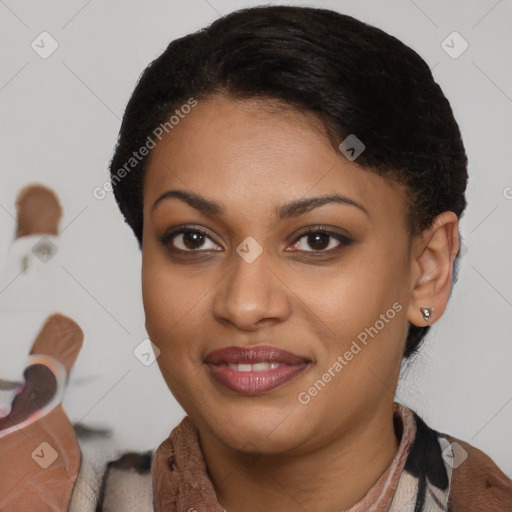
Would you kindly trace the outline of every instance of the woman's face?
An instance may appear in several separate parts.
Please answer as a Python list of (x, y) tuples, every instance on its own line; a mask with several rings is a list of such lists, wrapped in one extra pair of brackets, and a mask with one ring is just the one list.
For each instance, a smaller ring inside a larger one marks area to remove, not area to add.
[[(172, 393), (199, 428), (232, 448), (265, 453), (298, 453), (376, 421), (379, 411), (390, 411), (408, 326), (406, 313), (412, 286), (410, 245), (406, 227), (406, 206), (403, 194), (387, 180), (362, 169), (333, 149), (315, 118), (293, 111), (268, 111), (255, 100), (237, 101), (217, 97), (197, 104), (153, 149), (145, 178), (142, 282), (147, 331), (160, 352), (157, 362)], [(311, 199), (338, 194), (339, 201), (310, 203)], [(184, 226), (188, 232), (169, 236)], [(171, 191), (182, 191), (182, 195), (166, 194)], [(233, 350), (214, 352), (230, 346)], [(297, 357), (289, 358), (280, 350)]]

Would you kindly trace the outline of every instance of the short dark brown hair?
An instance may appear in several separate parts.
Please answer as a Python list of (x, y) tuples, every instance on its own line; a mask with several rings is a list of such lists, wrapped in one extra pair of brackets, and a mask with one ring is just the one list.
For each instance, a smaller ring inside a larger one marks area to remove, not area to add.
[[(198, 100), (220, 93), (236, 99), (256, 98), (278, 100), (291, 108), (314, 113), (323, 123), (331, 140), (338, 143), (350, 134), (354, 134), (365, 143), (365, 151), (356, 159), (359, 165), (401, 184), (407, 192), (404, 196), (409, 206), (408, 224), (411, 237), (431, 226), (436, 216), (445, 211), (453, 211), (459, 218), (466, 207), (467, 160), (460, 132), (447, 99), (434, 79), (428, 66), (417, 53), (394, 37), (379, 29), (345, 15), (326, 9), (280, 6), (266, 6), (239, 10), (217, 20), (204, 29), (171, 42), (163, 53), (145, 69), (127, 105), (110, 169), (114, 194), (121, 211), (142, 248), (144, 173), (148, 157), (141, 158), (120, 177), (120, 171), (152, 134), (172, 113), (192, 97)], [(415, 352), (429, 328), (410, 324), (404, 356), (408, 357)]]

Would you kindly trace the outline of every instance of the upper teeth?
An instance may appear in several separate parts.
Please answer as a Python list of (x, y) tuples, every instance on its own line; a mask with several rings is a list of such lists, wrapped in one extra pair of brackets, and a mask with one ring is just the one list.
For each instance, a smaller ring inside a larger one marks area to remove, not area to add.
[(273, 362), (272, 363), (266, 362), (258, 362), (260, 363), (248, 364), (229, 364), (229, 367), (237, 371), (244, 372), (257, 371), (261, 371), (278, 368), (281, 364)]

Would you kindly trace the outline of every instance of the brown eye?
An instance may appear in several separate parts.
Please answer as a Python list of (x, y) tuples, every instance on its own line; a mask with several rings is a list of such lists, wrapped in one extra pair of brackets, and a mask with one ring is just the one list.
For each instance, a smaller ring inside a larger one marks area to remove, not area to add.
[(313, 234), (307, 234), (307, 244), (315, 250), (322, 250), (327, 248), (329, 244), (329, 240), (330, 236), (324, 233), (317, 233)]
[(186, 248), (191, 249), (198, 249), (204, 242), (205, 237), (202, 233), (194, 232), (186, 232), (174, 238), (176, 241), (181, 235), (181, 242)]
[[(185, 229), (182, 229), (167, 233), (160, 238), (161, 243), (169, 248), (169, 250), (179, 252), (197, 252), (204, 251), (219, 250), (219, 246), (205, 233), (199, 230)], [(210, 241), (210, 246), (208, 246), (208, 241)]]
[(317, 252), (324, 253), (328, 253), (335, 252), (348, 245), (353, 241), (350, 238), (341, 234), (321, 229), (317, 229), (304, 232), (297, 238), (292, 247), (296, 250), (303, 252), (309, 252), (313, 253)]

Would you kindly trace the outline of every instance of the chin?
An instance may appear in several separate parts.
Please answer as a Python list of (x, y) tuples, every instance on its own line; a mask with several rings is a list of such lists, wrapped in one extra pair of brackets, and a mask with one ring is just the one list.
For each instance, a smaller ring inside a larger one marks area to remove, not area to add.
[(242, 452), (268, 454), (286, 452), (306, 442), (309, 436), (305, 423), (305, 418), (298, 418), (294, 411), (287, 408), (265, 406), (257, 403), (252, 406), (243, 407), (237, 406), (219, 406), (216, 411), (223, 411), (206, 417), (202, 416), (200, 421), (218, 438), (229, 447)]

